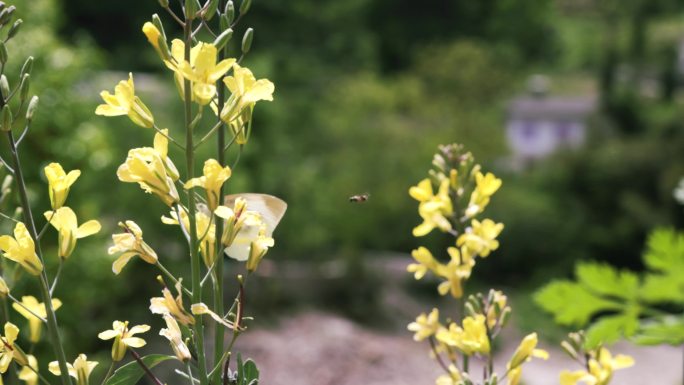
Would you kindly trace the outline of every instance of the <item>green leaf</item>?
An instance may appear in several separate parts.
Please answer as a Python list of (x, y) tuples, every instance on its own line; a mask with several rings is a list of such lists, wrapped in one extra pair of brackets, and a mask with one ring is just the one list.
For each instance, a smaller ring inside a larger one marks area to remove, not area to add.
[(680, 275), (675, 275), (669, 274), (665, 275), (655, 274), (648, 274), (644, 277), (644, 281), (640, 295), (641, 299), (649, 303), (661, 303), (665, 302), (676, 303), (684, 303), (684, 276)]
[(610, 265), (592, 262), (586, 262), (577, 264), (575, 273), (579, 282), (590, 291), (600, 295), (612, 296), (628, 300), (635, 299), (638, 293), (639, 284), (639, 280), (637, 275), (626, 270), (620, 271)]
[(570, 281), (565, 280), (551, 282), (536, 293), (534, 297), (535, 302), (545, 310), (553, 314), (557, 323), (564, 325), (581, 327), (588, 323), (592, 315), (604, 311), (617, 311), (621, 309), (622, 305), (615, 301), (599, 297), (586, 289), (582, 285)]
[[(107, 381), (105, 385), (135, 385), (142, 377), (145, 374), (144, 371), (137, 361), (132, 361), (118, 368), (114, 373)], [(176, 357), (172, 356), (157, 354), (153, 354), (140, 358), (145, 364), (150, 369), (162, 362), (172, 359), (176, 359)]]
[(680, 316), (666, 316), (650, 322), (643, 324), (639, 330), (633, 341), (640, 345), (650, 345), (669, 344), (675, 346), (681, 345), (684, 341), (684, 317)]
[(617, 341), (623, 336), (629, 337), (635, 334), (639, 326), (638, 315), (634, 312), (625, 313), (603, 317), (589, 327), (586, 334), (585, 347), (589, 349), (595, 348), (601, 344), (611, 344)]
[(673, 229), (657, 229), (650, 234), (647, 243), (647, 250), (643, 257), (645, 265), (652, 270), (659, 271), (666, 273), (672, 273), (674, 269), (678, 272), (684, 272), (684, 234), (678, 233)]

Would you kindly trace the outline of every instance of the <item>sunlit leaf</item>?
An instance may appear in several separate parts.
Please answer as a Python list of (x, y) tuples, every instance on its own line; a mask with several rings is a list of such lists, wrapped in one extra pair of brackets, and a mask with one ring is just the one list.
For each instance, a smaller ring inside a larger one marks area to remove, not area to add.
[(581, 263), (577, 265), (575, 273), (579, 282), (588, 290), (596, 294), (621, 298), (628, 300), (635, 299), (638, 292), (639, 280), (636, 274), (625, 270), (619, 271), (610, 265), (590, 262), (591, 263)]
[(535, 302), (540, 305), (543, 309), (553, 314), (556, 321), (560, 324), (568, 326), (582, 326), (588, 323), (591, 317), (596, 314), (603, 311), (619, 311), (623, 306), (618, 302), (612, 300), (599, 297), (589, 291), (580, 284), (569, 281), (555, 281), (547, 285), (535, 294)]
[(684, 317), (680, 316), (665, 316), (642, 325), (637, 334), (633, 339), (634, 342), (641, 345), (648, 345), (669, 344), (675, 346), (681, 345), (684, 341)]
[(623, 314), (607, 316), (601, 318), (596, 322), (592, 324), (587, 331), (585, 343), (585, 348), (592, 349), (601, 344), (611, 344), (617, 341), (624, 336), (628, 337), (634, 335), (639, 326), (639, 322), (637, 314), (623, 313)]
[[(105, 385), (135, 385), (142, 377), (145, 373), (137, 361), (132, 361), (118, 368), (114, 373), (107, 381)], [(176, 359), (174, 356), (156, 354), (152, 354), (141, 358), (142, 360), (148, 368), (152, 368), (158, 364), (167, 360)]]

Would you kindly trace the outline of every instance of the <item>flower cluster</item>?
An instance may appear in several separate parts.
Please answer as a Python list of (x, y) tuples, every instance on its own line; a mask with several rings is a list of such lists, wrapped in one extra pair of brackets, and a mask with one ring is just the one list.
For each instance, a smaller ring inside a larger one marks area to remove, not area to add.
[(612, 378), (614, 371), (619, 369), (628, 368), (634, 365), (634, 361), (632, 357), (625, 355), (619, 354), (613, 357), (609, 350), (603, 346), (598, 346), (588, 349), (584, 332), (569, 333), (568, 339), (561, 343), (562, 348), (572, 359), (580, 364), (583, 369), (574, 371), (563, 370), (560, 375), (560, 385), (607, 385)]
[[(158, 331), (169, 343), (174, 356), (187, 365), (186, 376), (202, 385), (227, 383), (233, 375), (227, 365), (235, 339), (245, 330), (243, 308), (246, 277), (255, 272), (270, 248), (274, 246), (273, 232), (288, 206), (281, 199), (265, 194), (244, 193), (224, 196), (252, 129), (254, 108), (259, 101), (273, 101), (274, 84), (266, 79), (256, 79), (251, 70), (240, 64), (250, 48), (253, 32), (250, 27), (243, 37), (239, 59), (231, 56), (226, 44), (232, 35), (236, 23), (249, 9), (250, 0), (241, 1), (238, 18), (232, 1), (207, 0), (200, 9), (196, 1), (186, 1), (182, 17), (178, 15), (164, 2), (159, 2), (183, 29), (181, 38), (168, 39), (161, 20), (156, 14), (142, 26), (142, 33), (159, 56), (161, 65), (169, 70), (179, 95), (185, 119), (181, 127), (160, 126), (160, 121), (139, 95), (132, 74), (114, 87), (114, 93), (102, 91), (103, 104), (97, 107), (96, 114), (106, 116), (126, 116), (135, 124), (152, 131), (151, 145), (131, 149), (116, 173), (120, 181), (135, 184), (161, 202), (161, 223), (172, 226), (187, 243), (188, 265), (176, 272), (166, 267), (167, 256), (155, 250), (153, 239), (143, 239), (143, 229), (131, 219), (118, 223), (122, 231), (113, 235), (109, 254), (117, 256), (111, 268), (118, 275), (136, 257), (160, 270), (157, 279), (162, 285), (162, 295), (150, 299), (149, 311), (162, 317), (166, 326)], [(128, 321), (115, 321), (111, 329), (100, 333), (100, 339), (112, 340), (112, 362), (120, 362), (128, 351), (138, 362), (142, 362), (135, 349), (145, 346), (146, 341), (137, 335), (151, 329), (146, 325), (130, 327)], [(237, 262), (234, 268), (244, 270), (245, 274), (236, 274), (239, 288), (230, 308), (224, 301), (224, 255)], [(200, 161), (195, 150), (215, 137), (216, 156), (203, 161), (201, 173), (196, 173)], [(214, 322), (213, 359), (207, 355), (204, 329), (207, 321)], [(178, 161), (168, 146), (175, 146), (182, 150), (183, 173), (179, 172)], [(207, 110), (215, 115), (211, 127), (203, 128)], [(216, 38), (212, 41), (201, 41), (199, 31)], [(225, 333), (233, 338), (224, 352)], [(205, 287), (211, 285), (211, 295), (207, 298)], [(165, 282), (172, 282), (173, 294)], [(236, 158), (230, 162), (226, 159), (232, 155)], [(218, 32), (212, 22), (217, 20)]]

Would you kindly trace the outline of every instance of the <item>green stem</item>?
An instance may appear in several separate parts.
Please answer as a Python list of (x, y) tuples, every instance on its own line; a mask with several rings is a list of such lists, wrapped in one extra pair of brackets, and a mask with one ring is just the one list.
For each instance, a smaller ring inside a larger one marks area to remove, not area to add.
[[(218, 220), (216, 224), (216, 247), (217, 253), (214, 265), (213, 295), (214, 303), (214, 311), (218, 314), (223, 314), (224, 306), (223, 279), (223, 247), (221, 241), (223, 230), (223, 220)], [(220, 118), (220, 111), (224, 108), (226, 95), (223, 77), (217, 81), (218, 85), (218, 111), (217, 124), (218, 128), (217, 145), (217, 160), (222, 167), (226, 166), (224, 149), (225, 143), (225, 125)], [(224, 326), (218, 322), (215, 329), (214, 346), (214, 364), (219, 366), (223, 359), (224, 335)], [(219, 53), (218, 61), (223, 60), (227, 55), (227, 49), (225, 46)], [(221, 374), (220, 371), (212, 375), (212, 382), (219, 383)], [(226, 0), (219, 1), (219, 8), (224, 9)], [(219, 193), (219, 197), (223, 197), (223, 186), (221, 186)]]
[[(47, 274), (44, 267), (40, 274), (40, 280), (41, 292), (46, 311), (47, 325), (48, 332), (60, 369), (60, 375), (63, 385), (72, 385), (68, 372), (67, 362), (59, 333), (57, 320), (53, 306)], [(7, 136), (13, 161), (16, 182), (19, 194), (25, 222), (32, 238), (37, 241), (37, 233), (29, 200), (17, 147), (16, 146), (13, 134), (10, 130), (7, 134)], [(40, 242), (36, 242), (36, 254), (44, 265), (44, 259), (42, 253)]]
[[(192, 286), (192, 295), (193, 303), (202, 303), (201, 280), (200, 270), (201, 266), (197, 236), (196, 225), (196, 216), (195, 195), (192, 193), (188, 193), (188, 202), (189, 234), (190, 240), (189, 245), (190, 249)], [(187, 180), (194, 178), (194, 153), (192, 119), (192, 84), (188, 79), (184, 79), (184, 96), (186, 139), (185, 147), (186, 153)], [(198, 358), (198, 374), (201, 385), (208, 385), (205, 354), (203, 322), (201, 315), (195, 315), (195, 342)], [(185, 20), (184, 33), (185, 48), (184, 57), (187, 62), (190, 62), (190, 53), (192, 42), (192, 20)]]
[(106, 374), (101, 383), (101, 385), (104, 385), (110, 377), (116, 364), (115, 361), (112, 361)]

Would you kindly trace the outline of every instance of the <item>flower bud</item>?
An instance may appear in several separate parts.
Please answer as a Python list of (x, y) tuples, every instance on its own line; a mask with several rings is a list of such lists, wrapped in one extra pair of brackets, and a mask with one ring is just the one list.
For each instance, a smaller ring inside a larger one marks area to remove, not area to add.
[(215, 14), (217, 10), (219, 1), (217, 0), (209, 0), (209, 2), (205, 8), (203, 14), (203, 18), (206, 20), (210, 20)]
[(28, 74), (24, 74), (21, 81), (20, 86), (20, 99), (22, 102), (26, 100), (30, 86), (30, 75)]
[(219, 50), (223, 49), (228, 42), (229, 42), (232, 37), (233, 33), (232, 29), (229, 28), (225, 30), (214, 40), (213, 45)]
[(6, 46), (3, 42), (0, 42), (0, 62), (1, 64), (5, 64), (7, 62), (8, 58), (8, 52)]
[(6, 102), (10, 101), (7, 99), (10, 93), (10, 89), (7, 78), (4, 74), (0, 77), (0, 92), (3, 99), (5, 99), (5, 103)]
[(1, 276), (0, 279), (0, 297), (5, 298), (9, 293), (9, 288), (5, 281)]
[(0, 188), (0, 191), (4, 194), (10, 191), (13, 181), (13, 179), (12, 175), (6, 175), (4, 179)]
[(226, 4), (224, 11), (224, 15), (227, 17), (229, 27), (233, 22), (235, 17), (235, 9), (234, 4), (232, 0), (229, 0)]
[(29, 56), (26, 60), (22, 67), (22, 68), (20, 73), (22, 77), (25, 74), (30, 74), (32, 70), (34, 59), (32, 56)]
[(566, 341), (562, 341), (561, 344), (562, 349), (568, 354), (571, 358), (576, 359), (578, 358), (578, 354), (577, 352), (570, 343)]
[(196, 18), (198, 10), (198, 7), (197, 0), (185, 0), (185, 13), (186, 17), (188, 20), (192, 20)]
[(0, 1), (0, 12), (4, 10), (6, 7), (6, 3), (4, 1)]
[(0, 14), (0, 25), (3, 25), (7, 23), (11, 19), (12, 15), (16, 9), (16, 7), (14, 6), (9, 6), (1, 11)]
[(28, 122), (32, 121), (33, 117), (38, 105), (39, 100), (38, 96), (34, 95), (29, 103), (26, 114), (26, 119)]
[(251, 6), (252, 1), (250, 0), (242, 0), (242, 2), (239, 10), (241, 16), (247, 13), (249, 10)]
[(8, 32), (7, 39), (8, 40), (14, 37), (18, 32), (23, 22), (23, 20), (21, 19), (17, 19), (19, 20), (16, 20)]
[(241, 49), (242, 49), (242, 53), (248, 53), (251, 47), (253, 39), (253, 35), (254, 33), (253, 28), (248, 28), (243, 37)]
[(157, 28), (165, 40), (166, 40), (166, 37), (165, 30), (164, 30), (162, 22), (159, 16), (156, 13), (152, 15), (152, 22), (155, 27), (157, 27)]
[(220, 28), (221, 30), (225, 30), (229, 28), (230, 26), (230, 22), (227, 15), (226, 14), (222, 14), (219, 18), (219, 22)]
[(12, 112), (9, 106), (10, 105), (4, 105), (1, 112), (0, 113), (0, 130), (3, 131), (7, 132), (11, 131), (12, 127), (13, 118), (12, 117)]
[(159, 3), (162, 8), (168, 8), (169, 6), (169, 1), (167, 0), (158, 0)]

